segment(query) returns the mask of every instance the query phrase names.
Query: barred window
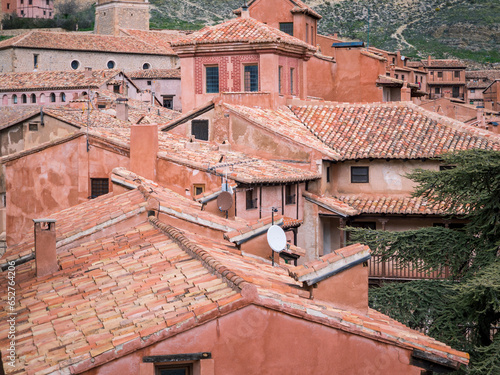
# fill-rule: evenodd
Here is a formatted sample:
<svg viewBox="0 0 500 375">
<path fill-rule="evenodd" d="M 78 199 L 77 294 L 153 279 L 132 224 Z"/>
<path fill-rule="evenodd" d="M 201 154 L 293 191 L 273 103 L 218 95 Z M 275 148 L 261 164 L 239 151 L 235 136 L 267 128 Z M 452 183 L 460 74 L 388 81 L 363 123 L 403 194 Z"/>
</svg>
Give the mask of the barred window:
<svg viewBox="0 0 500 375">
<path fill-rule="evenodd" d="M 280 28 L 280 32 L 281 31 L 290 35 L 293 36 L 293 22 L 288 22 L 290 23 L 281 23 L 279 24 Z"/>
<path fill-rule="evenodd" d="M 351 167 L 351 183 L 368 183 L 369 181 L 369 167 Z"/>
<path fill-rule="evenodd" d="M 219 70 L 218 66 L 207 66 L 206 69 L 206 92 L 209 93 L 218 93 L 219 91 Z"/>
<path fill-rule="evenodd" d="M 206 141 L 210 140 L 209 139 L 209 124 L 208 120 L 193 120 L 191 124 L 192 129 L 191 134 L 194 135 L 195 139 Z"/>
<path fill-rule="evenodd" d="M 258 91 L 258 66 L 256 65 L 248 65 L 244 67 L 244 91 L 254 92 Z"/>
<path fill-rule="evenodd" d="M 109 179 L 107 178 L 91 178 L 91 197 L 92 199 L 105 194 L 109 193 Z"/>
</svg>

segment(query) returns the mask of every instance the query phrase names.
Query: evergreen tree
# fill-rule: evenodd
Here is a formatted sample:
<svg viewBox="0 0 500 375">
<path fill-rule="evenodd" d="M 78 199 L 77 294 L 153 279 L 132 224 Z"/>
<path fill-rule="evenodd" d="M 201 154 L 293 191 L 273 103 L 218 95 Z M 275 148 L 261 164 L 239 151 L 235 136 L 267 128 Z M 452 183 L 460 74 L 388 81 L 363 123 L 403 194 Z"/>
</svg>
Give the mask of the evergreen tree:
<svg viewBox="0 0 500 375">
<path fill-rule="evenodd" d="M 427 198 L 430 204 L 438 204 L 447 209 L 450 216 L 459 215 L 469 221 L 462 230 L 454 230 L 442 227 L 431 227 L 401 232 L 385 232 L 366 229 L 350 228 L 352 242 L 361 242 L 369 245 L 374 255 L 380 255 L 386 260 L 392 257 L 398 257 L 404 265 L 417 265 L 421 271 L 441 269 L 447 265 L 450 277 L 446 280 L 425 280 L 388 284 L 370 291 L 370 302 L 372 307 L 389 315 L 410 327 L 420 329 L 432 336 L 458 349 L 468 351 L 471 355 L 471 363 L 466 373 L 486 375 L 500 374 L 500 334 L 497 328 L 500 324 L 500 151 L 471 150 L 442 156 L 442 163 L 455 167 L 441 171 L 417 170 L 407 176 L 418 184 L 414 195 Z"/>
</svg>

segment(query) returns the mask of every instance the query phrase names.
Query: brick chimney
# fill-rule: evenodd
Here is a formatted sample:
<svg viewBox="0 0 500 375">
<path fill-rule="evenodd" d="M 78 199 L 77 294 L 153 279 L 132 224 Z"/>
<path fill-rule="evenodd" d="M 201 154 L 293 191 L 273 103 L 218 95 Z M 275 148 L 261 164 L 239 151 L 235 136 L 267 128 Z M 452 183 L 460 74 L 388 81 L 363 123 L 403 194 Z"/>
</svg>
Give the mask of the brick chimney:
<svg viewBox="0 0 500 375">
<path fill-rule="evenodd" d="M 411 88 L 408 87 L 408 82 L 405 80 L 401 89 L 401 101 L 411 101 Z"/>
<path fill-rule="evenodd" d="M 478 125 L 480 128 L 484 128 L 486 127 L 485 120 L 484 112 L 484 108 L 477 108 L 477 117 Z"/>
<path fill-rule="evenodd" d="M 156 179 L 157 156 L 158 150 L 158 124 L 135 124 L 131 126 L 130 151 L 130 167 L 131 171 L 140 176 L 155 181 Z"/>
<path fill-rule="evenodd" d="M 427 58 L 428 62 L 428 67 L 432 66 L 431 65 L 432 58 L 431 55 L 428 55 L 428 60 Z"/>
<path fill-rule="evenodd" d="M 118 98 L 116 101 L 116 118 L 123 121 L 128 121 L 128 99 L 122 98 Z"/>
<path fill-rule="evenodd" d="M 92 67 L 85 67 L 84 70 L 84 76 L 88 78 L 92 77 Z"/>
<path fill-rule="evenodd" d="M 56 221 L 53 219 L 34 219 L 35 252 L 36 270 L 37 277 L 42 277 L 58 271 L 59 267 L 57 262 L 56 245 L 56 234 L 55 229 Z"/>
</svg>

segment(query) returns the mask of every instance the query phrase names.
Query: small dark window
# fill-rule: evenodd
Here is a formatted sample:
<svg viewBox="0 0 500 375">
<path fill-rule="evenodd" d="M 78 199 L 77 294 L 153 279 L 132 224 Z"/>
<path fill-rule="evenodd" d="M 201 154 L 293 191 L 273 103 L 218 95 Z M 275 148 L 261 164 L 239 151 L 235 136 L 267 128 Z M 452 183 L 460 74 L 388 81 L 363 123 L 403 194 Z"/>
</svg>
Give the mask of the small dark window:
<svg viewBox="0 0 500 375">
<path fill-rule="evenodd" d="M 293 185 L 286 185 L 285 190 L 285 204 L 289 205 L 291 204 L 295 204 L 296 202 L 295 186 Z"/>
<path fill-rule="evenodd" d="M 39 64 L 39 54 L 34 54 L 33 57 L 34 65 L 34 69 L 37 69 Z"/>
<path fill-rule="evenodd" d="M 56 102 L 56 97 L 55 93 L 51 93 L 50 96 L 50 102 L 52 102 L 52 103 Z"/>
<path fill-rule="evenodd" d="M 351 167 L 351 183 L 368 183 L 369 181 L 369 167 Z"/>
<path fill-rule="evenodd" d="M 27 96 L 24 94 L 22 94 L 21 98 L 21 102 L 24 104 L 28 103 L 27 102 Z"/>
<path fill-rule="evenodd" d="M 403 74 L 401 79 L 404 81 L 405 79 L 405 74 L 404 76 Z"/>
<path fill-rule="evenodd" d="M 475 89 L 470 89 L 470 93 L 475 93 Z"/>
<path fill-rule="evenodd" d="M 209 93 L 218 93 L 219 91 L 219 70 L 218 66 L 210 66 L 206 67 L 206 92 Z"/>
<path fill-rule="evenodd" d="M 443 76 L 443 72 L 438 72 L 437 75 L 438 78 L 442 78 Z"/>
<path fill-rule="evenodd" d="M 392 59 L 392 63 L 394 66 L 395 62 L 395 57 L 393 57 Z"/>
<path fill-rule="evenodd" d="M 246 190 L 246 210 L 258 208 L 257 207 L 257 199 L 254 195 L 255 193 L 254 189 L 248 189 L 250 190 Z"/>
<path fill-rule="evenodd" d="M 33 4 L 32 0 L 29 0 L 28 4 L 31 5 Z"/>
<path fill-rule="evenodd" d="M 194 196 L 197 196 L 204 193 L 205 189 L 205 185 L 203 184 L 194 184 L 193 187 Z"/>
<path fill-rule="evenodd" d="M 24 13 L 24 10 L 21 10 L 21 14 L 23 17 Z"/>
<path fill-rule="evenodd" d="M 49 5 L 49 0 L 46 0 L 46 5 Z"/>
<path fill-rule="evenodd" d="M 442 171 L 453 169 L 457 166 L 449 165 L 441 165 L 440 167 L 439 165 L 439 170 Z"/>
<path fill-rule="evenodd" d="M 278 72 L 279 88 L 278 86 L 279 90 L 279 94 L 282 94 L 282 77 L 283 67 L 281 66 L 279 66 Z"/>
<path fill-rule="evenodd" d="M 295 70 L 296 69 L 292 68 L 290 70 L 290 93 L 293 94 L 294 94 L 295 89 L 294 86 L 294 76 Z"/>
<path fill-rule="evenodd" d="M 395 78 L 398 79 L 399 79 L 399 75 L 397 74 L 395 74 Z"/>
<path fill-rule="evenodd" d="M 18 100 L 17 95 L 14 94 L 12 97 L 12 100 L 13 104 L 18 104 Z"/>
<path fill-rule="evenodd" d="M 120 85 L 113 85 L 113 92 L 116 93 L 120 93 Z"/>
<path fill-rule="evenodd" d="M 452 97 L 457 98 L 460 96 L 460 91 L 459 86 L 453 86 L 452 89 Z"/>
<path fill-rule="evenodd" d="M 258 66 L 256 65 L 248 65 L 244 67 L 244 91 L 250 92 L 254 92 L 258 91 Z"/>
<path fill-rule="evenodd" d="M 31 94 L 31 103 L 36 103 L 36 95 L 35 94 Z"/>
<path fill-rule="evenodd" d="M 435 93 L 437 94 L 440 94 L 441 90 L 440 87 L 436 87 L 435 89 Z"/>
<path fill-rule="evenodd" d="M 293 36 L 293 22 L 288 22 L 290 23 L 281 23 L 279 24 L 280 30 L 281 31 L 290 35 Z"/>
<path fill-rule="evenodd" d="M 61 93 L 60 96 L 60 101 L 62 102 L 66 102 L 66 97 L 65 93 Z"/>
<path fill-rule="evenodd" d="M 170 109 L 173 109 L 173 96 L 163 96 L 163 107 Z"/>
<path fill-rule="evenodd" d="M 151 68 L 151 65 L 148 63 L 144 63 L 142 68 L 144 69 L 142 70 L 147 70 Z"/>
<path fill-rule="evenodd" d="M 330 182 L 330 166 L 328 166 L 326 170 L 326 181 L 327 183 Z"/>
<path fill-rule="evenodd" d="M 36 123 L 29 123 L 29 131 L 38 131 L 38 124 Z"/>
<path fill-rule="evenodd" d="M 7 3 L 7 9 L 10 9 L 10 3 Z"/>
<path fill-rule="evenodd" d="M 159 367 L 156 370 L 156 375 L 192 375 L 191 366 L 185 366 L 187 365 L 183 366 L 179 366 Z"/>
<path fill-rule="evenodd" d="M 91 199 L 95 198 L 102 195 L 107 194 L 109 191 L 109 180 L 106 178 L 91 178 Z"/>
<path fill-rule="evenodd" d="M 454 71 L 454 77 L 456 78 L 460 78 L 460 71 Z"/>
<path fill-rule="evenodd" d="M 148 80 L 147 83 L 148 86 L 151 86 L 152 85 L 152 81 L 150 80 Z"/>
<path fill-rule="evenodd" d="M 116 65 L 116 63 L 112 60 L 111 60 L 107 62 L 107 68 L 110 69 L 114 69 Z"/>
<path fill-rule="evenodd" d="M 78 69 L 80 65 L 79 61 L 75 60 L 74 59 L 71 63 L 71 68 L 74 70 Z"/>
<path fill-rule="evenodd" d="M 208 120 L 193 120 L 192 123 L 192 130 L 191 134 L 194 135 L 195 139 L 206 141 L 210 140 L 209 139 L 209 124 Z"/>
</svg>

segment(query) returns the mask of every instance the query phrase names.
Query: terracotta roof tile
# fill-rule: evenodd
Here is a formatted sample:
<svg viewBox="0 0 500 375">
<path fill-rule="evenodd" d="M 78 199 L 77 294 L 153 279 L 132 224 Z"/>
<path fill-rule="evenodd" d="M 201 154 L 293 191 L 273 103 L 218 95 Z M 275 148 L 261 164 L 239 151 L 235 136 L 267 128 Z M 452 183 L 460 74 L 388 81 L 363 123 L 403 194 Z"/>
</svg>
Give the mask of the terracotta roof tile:
<svg viewBox="0 0 500 375">
<path fill-rule="evenodd" d="M 500 150 L 500 136 L 468 126 L 460 122 L 441 116 L 410 103 L 402 102 L 395 103 L 311 105 L 307 106 L 292 106 L 291 109 L 303 125 L 316 137 L 341 156 L 342 160 L 365 159 L 369 158 L 404 159 L 431 158 L 449 152 L 474 148 Z"/>
<path fill-rule="evenodd" d="M 238 105 L 224 104 L 230 111 L 243 116 L 256 124 L 265 128 L 268 130 L 288 139 L 306 146 L 311 147 L 321 152 L 327 157 L 334 159 L 339 159 L 340 155 L 322 142 L 304 126 L 289 108 L 285 107 L 281 107 L 276 110 L 265 109 Z"/>
<path fill-rule="evenodd" d="M 340 195 L 331 197 L 327 196 L 318 196 L 308 192 L 304 192 L 304 196 L 312 201 L 321 205 L 343 216 L 354 216 L 362 214 L 376 214 L 425 215 L 441 215 L 449 213 L 444 203 L 438 204 L 431 204 L 425 199 L 420 197 L 400 196 L 370 194 L 360 195 Z"/>
<path fill-rule="evenodd" d="M 121 70 L 115 69 L 108 69 L 104 70 L 93 70 L 88 78 L 84 70 L 70 71 L 46 71 L 34 72 L 0 73 L 0 91 L 17 91 L 36 90 L 59 89 L 69 89 L 84 88 L 97 89 L 111 80 L 119 74 Z"/>
<path fill-rule="evenodd" d="M 0 130 L 8 127 L 21 121 L 31 117 L 40 113 L 41 107 L 34 105 L 29 105 L 25 106 L 21 106 L 17 107 L 9 106 L 0 106 Z"/>
<path fill-rule="evenodd" d="M 428 59 L 424 59 L 420 61 L 410 61 L 406 64 L 410 67 L 419 67 L 423 66 L 427 68 L 465 68 L 468 66 L 459 60 L 447 59 L 431 59 L 430 65 Z"/>
<path fill-rule="evenodd" d="M 0 49 L 11 47 L 17 47 L 47 49 L 105 52 L 107 52 L 154 55 L 176 55 L 167 43 L 159 43 L 145 42 L 142 38 L 138 38 L 133 36 L 120 36 L 88 34 L 73 32 L 58 32 L 36 31 L 31 31 L 16 37 L 0 42 Z M 154 41 L 159 40 L 154 37 Z"/>
<path fill-rule="evenodd" d="M 315 52 L 315 48 L 300 40 L 252 18 L 243 18 L 239 17 L 225 22 L 218 25 L 206 27 L 184 38 L 172 42 L 173 47 L 190 45 L 211 44 L 234 43 L 238 42 L 258 44 L 259 43 L 275 43 L 299 46 Z"/>
<path fill-rule="evenodd" d="M 134 71 L 127 73 L 128 77 L 135 79 L 181 79 L 181 73 L 180 69 L 147 69 Z"/>
</svg>

